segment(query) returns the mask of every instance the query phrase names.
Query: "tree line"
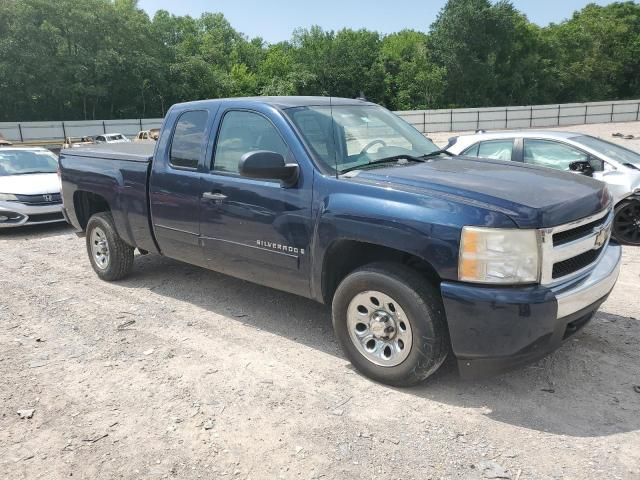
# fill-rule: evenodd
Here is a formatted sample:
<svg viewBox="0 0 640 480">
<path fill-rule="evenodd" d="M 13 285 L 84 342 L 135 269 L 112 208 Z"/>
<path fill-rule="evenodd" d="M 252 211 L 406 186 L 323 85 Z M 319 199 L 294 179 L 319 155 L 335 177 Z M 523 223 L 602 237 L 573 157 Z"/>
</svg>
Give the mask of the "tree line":
<svg viewBox="0 0 640 480">
<path fill-rule="evenodd" d="M 260 95 L 326 95 L 355 97 L 360 94 L 393 110 L 576 102 L 640 98 L 640 5 L 630 1 L 600 6 L 591 3 L 562 23 L 541 27 L 531 22 L 508 1 L 470 0 L 449 0 L 427 32 L 406 30 L 386 35 L 368 29 L 329 31 L 318 26 L 294 31 L 290 40 L 271 44 L 258 37 L 251 39 L 234 29 L 221 13 L 204 13 L 198 18 L 174 15 L 160 9 L 151 19 L 133 0 L 1 0 L 0 5 L 0 121 L 103 119 L 163 116 L 172 103 L 197 99 Z"/>
</svg>

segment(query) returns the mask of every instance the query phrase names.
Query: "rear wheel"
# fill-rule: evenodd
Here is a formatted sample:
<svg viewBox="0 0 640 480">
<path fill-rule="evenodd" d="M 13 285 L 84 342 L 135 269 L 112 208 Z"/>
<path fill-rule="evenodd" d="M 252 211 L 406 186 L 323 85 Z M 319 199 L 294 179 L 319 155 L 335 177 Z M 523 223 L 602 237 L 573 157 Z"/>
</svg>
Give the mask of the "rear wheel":
<svg viewBox="0 0 640 480">
<path fill-rule="evenodd" d="M 449 345 L 443 306 L 439 293 L 428 281 L 413 270 L 401 265 L 389 263 L 375 263 L 363 267 L 348 275 L 339 285 L 334 296 L 332 308 L 334 329 L 346 355 L 355 367 L 365 375 L 377 381 L 396 386 L 409 386 L 421 382 L 437 370 L 444 361 L 449 349 Z"/>
<path fill-rule="evenodd" d="M 92 216 L 89 220 L 86 231 L 86 244 L 89 257 L 93 269 L 100 278 L 107 281 L 114 281 L 123 278 L 130 273 L 133 265 L 134 255 L 134 248 L 125 243 L 120 237 L 116 231 L 111 213 L 107 212 L 102 212 Z"/>
<path fill-rule="evenodd" d="M 615 209 L 615 215 L 613 225 L 613 234 L 617 241 L 624 244 L 633 245 L 640 245 L 640 200 L 633 199 L 621 202 Z"/>
</svg>

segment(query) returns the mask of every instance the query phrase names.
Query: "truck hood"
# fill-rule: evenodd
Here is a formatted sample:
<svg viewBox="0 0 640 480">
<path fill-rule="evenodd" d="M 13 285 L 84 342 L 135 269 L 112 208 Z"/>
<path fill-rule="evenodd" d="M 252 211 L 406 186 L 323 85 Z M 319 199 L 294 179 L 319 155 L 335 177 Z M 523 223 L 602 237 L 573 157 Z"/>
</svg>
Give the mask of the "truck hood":
<svg viewBox="0 0 640 480">
<path fill-rule="evenodd" d="M 432 196 L 443 196 L 457 202 L 471 204 L 507 214 L 520 228 L 544 228 L 563 224 L 595 214 L 605 208 L 610 201 L 605 184 L 585 176 L 528 165 L 501 161 L 459 157 L 448 157 L 406 166 L 394 166 L 359 172 L 353 179 L 360 182 L 382 184 L 386 187 Z"/>
<path fill-rule="evenodd" d="M 61 185 L 58 177 L 56 173 L 44 173 L 42 174 L 28 174 L 18 175 L 0 176 L 0 193 L 27 195 L 32 195 L 52 193 L 59 193 L 61 190 Z"/>
</svg>

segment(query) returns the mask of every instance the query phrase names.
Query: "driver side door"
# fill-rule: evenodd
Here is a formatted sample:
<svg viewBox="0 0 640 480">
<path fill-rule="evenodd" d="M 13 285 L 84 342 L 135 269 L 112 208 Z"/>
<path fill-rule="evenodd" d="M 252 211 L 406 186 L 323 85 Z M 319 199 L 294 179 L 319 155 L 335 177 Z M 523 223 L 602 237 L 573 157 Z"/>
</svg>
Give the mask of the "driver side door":
<svg viewBox="0 0 640 480">
<path fill-rule="evenodd" d="M 296 161 L 281 130 L 285 125 L 276 126 L 276 119 L 267 112 L 231 108 L 222 112 L 217 129 L 217 135 L 208 172 L 202 174 L 200 182 L 200 233 L 206 262 L 210 268 L 247 280 L 305 296 L 309 296 L 309 245 L 311 233 L 311 179 L 302 170 L 296 186 L 284 188 L 280 182 L 242 177 L 238 168 L 241 157 L 251 151 L 264 150 L 280 153 L 290 162 Z"/>
</svg>

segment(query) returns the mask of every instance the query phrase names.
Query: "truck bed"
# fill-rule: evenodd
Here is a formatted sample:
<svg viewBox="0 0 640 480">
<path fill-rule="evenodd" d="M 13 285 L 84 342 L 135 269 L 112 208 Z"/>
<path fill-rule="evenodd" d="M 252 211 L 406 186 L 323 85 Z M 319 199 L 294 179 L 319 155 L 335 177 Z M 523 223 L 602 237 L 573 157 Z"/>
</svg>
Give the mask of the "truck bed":
<svg viewBox="0 0 640 480">
<path fill-rule="evenodd" d="M 129 245 L 151 252 L 158 252 L 151 230 L 149 218 L 148 182 L 155 144 L 156 143 L 126 143 L 73 148 L 62 150 L 60 154 L 60 167 L 64 206 L 70 221 L 78 230 L 83 230 L 90 214 L 84 206 L 87 200 L 101 198 L 109 206 L 117 229 L 120 235 Z"/>
<path fill-rule="evenodd" d="M 152 159 L 155 147 L 155 142 L 138 142 L 134 143 L 106 144 L 101 144 L 62 150 L 61 153 L 73 155 L 77 157 L 83 157 L 87 158 L 96 157 L 105 159 L 122 160 L 149 163 Z"/>
</svg>

